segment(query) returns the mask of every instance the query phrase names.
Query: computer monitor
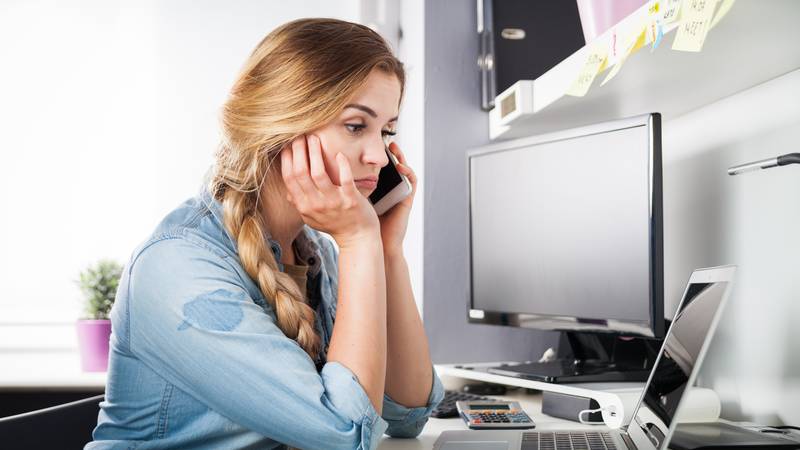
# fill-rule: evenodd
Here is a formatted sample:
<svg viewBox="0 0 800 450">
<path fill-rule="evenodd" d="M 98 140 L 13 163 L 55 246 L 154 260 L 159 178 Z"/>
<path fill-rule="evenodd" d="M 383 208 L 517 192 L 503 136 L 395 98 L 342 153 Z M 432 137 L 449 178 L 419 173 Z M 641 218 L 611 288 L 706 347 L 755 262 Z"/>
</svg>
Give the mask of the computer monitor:
<svg viewBox="0 0 800 450">
<path fill-rule="evenodd" d="M 618 337 L 663 338 L 664 332 L 661 157 L 661 115 L 656 113 L 491 145 L 468 153 L 470 270 L 469 322 L 476 323 L 566 331 L 574 351 L 572 360 L 547 367 L 536 366 L 517 373 L 544 371 L 545 375 L 529 374 L 532 378 L 555 382 L 645 379 L 653 362 L 625 356 L 627 369 L 614 360 L 617 347 L 628 341 Z M 501 368 L 497 371 L 513 373 L 515 369 Z M 587 343 L 587 336 L 601 344 Z"/>
</svg>

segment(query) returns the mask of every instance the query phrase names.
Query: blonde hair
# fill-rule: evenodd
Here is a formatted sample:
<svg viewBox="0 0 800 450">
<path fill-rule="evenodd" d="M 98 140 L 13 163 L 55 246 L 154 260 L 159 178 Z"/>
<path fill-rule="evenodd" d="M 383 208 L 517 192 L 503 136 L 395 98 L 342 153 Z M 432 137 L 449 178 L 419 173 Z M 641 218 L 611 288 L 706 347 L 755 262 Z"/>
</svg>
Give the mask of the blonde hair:
<svg viewBox="0 0 800 450">
<path fill-rule="evenodd" d="M 319 353 L 320 339 L 315 330 L 315 311 L 306 303 L 298 286 L 287 274 L 280 272 L 274 256 L 266 241 L 265 225 L 259 210 L 259 194 L 265 181 L 271 189 L 281 189 L 282 184 L 277 181 L 279 167 L 273 171 L 272 165 L 280 166 L 278 155 L 281 149 L 295 138 L 330 122 L 340 114 L 350 97 L 362 86 L 374 68 L 397 76 L 401 86 L 401 99 L 405 79 L 403 65 L 392 53 L 386 41 L 377 33 L 363 25 L 332 19 L 301 19 L 284 24 L 267 35 L 250 55 L 236 81 L 222 110 L 222 138 L 209 188 L 211 193 L 223 205 L 224 225 L 235 240 L 243 267 L 257 284 L 269 304 L 274 308 L 279 328 L 290 338 L 295 340 L 313 359 Z"/>
</svg>

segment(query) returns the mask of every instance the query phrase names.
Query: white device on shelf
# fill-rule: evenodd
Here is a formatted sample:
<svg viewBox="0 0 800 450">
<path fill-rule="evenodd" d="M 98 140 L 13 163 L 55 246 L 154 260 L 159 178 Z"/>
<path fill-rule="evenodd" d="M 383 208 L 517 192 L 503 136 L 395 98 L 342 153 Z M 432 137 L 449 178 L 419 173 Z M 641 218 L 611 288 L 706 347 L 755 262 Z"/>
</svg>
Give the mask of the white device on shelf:
<svg viewBox="0 0 800 450">
<path fill-rule="evenodd" d="M 531 419 L 522 409 L 518 401 L 458 401 L 456 405 L 460 415 L 471 429 L 525 429 L 534 428 L 535 424 Z"/>
</svg>

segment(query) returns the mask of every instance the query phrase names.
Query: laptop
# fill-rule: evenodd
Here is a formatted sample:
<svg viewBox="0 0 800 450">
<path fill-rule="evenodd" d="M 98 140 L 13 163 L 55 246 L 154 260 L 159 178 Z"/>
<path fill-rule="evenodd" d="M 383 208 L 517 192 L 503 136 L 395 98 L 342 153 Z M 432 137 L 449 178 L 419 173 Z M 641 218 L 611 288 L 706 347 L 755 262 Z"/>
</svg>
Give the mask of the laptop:
<svg viewBox="0 0 800 450">
<path fill-rule="evenodd" d="M 434 450 L 555 450 L 568 449 L 607 450 L 611 449 L 628 450 L 666 450 L 677 425 L 675 418 L 680 412 L 681 400 L 693 384 L 731 288 L 736 266 L 725 266 L 697 270 L 692 273 L 678 308 L 629 424 L 617 430 L 598 431 L 566 428 L 552 431 L 511 431 L 505 430 L 457 431 L 444 431 L 434 445 Z"/>
</svg>

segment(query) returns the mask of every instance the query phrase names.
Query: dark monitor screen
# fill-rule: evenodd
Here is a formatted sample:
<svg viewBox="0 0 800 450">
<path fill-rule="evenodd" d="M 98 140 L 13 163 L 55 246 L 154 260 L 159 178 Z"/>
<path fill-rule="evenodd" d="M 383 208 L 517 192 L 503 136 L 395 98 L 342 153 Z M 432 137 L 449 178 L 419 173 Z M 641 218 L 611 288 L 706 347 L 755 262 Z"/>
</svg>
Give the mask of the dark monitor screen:
<svg viewBox="0 0 800 450">
<path fill-rule="evenodd" d="M 663 337 L 663 296 L 662 292 L 660 116 L 654 114 L 498 145 L 474 152 L 469 157 L 469 202 L 471 293 L 469 319 L 473 322 L 558 330 L 617 332 L 641 336 Z"/>
<path fill-rule="evenodd" d="M 662 346 L 639 403 L 633 412 L 633 420 L 627 429 L 634 442 L 654 444 L 656 448 L 667 448 L 673 432 L 682 420 L 682 406 L 692 395 L 703 396 L 702 390 L 693 392 L 698 373 L 730 292 L 735 270 L 735 266 L 724 266 L 696 270 L 691 277 Z"/>
<path fill-rule="evenodd" d="M 663 425 L 659 427 L 665 432 L 675 418 L 679 403 L 683 396 L 694 368 L 700 357 L 701 350 L 708 336 L 714 318 L 723 300 L 729 284 L 726 280 L 713 283 L 699 283 L 690 285 L 664 343 L 662 353 L 657 363 L 651 380 L 644 394 L 642 405 L 637 415 L 644 422 L 653 422 L 652 418 L 645 420 L 646 409 L 657 417 Z"/>
</svg>

